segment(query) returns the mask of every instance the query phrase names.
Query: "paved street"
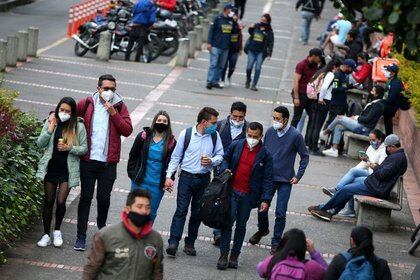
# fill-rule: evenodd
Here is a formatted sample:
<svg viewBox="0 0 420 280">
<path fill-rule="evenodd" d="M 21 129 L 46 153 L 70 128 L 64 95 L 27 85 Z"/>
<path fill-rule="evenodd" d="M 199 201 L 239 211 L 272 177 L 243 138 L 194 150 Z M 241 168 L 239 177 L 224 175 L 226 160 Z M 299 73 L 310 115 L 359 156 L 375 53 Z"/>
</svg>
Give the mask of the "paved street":
<svg viewBox="0 0 420 280">
<path fill-rule="evenodd" d="M 20 94 L 15 104 L 23 110 L 34 113 L 41 119 L 45 118 L 63 96 L 71 96 L 78 100 L 95 91 L 97 79 L 101 74 L 110 73 L 116 77 L 118 92 L 124 97 L 132 116 L 135 127 L 133 135 L 124 140 L 118 171 L 118 177 L 114 187 L 108 222 L 112 224 L 120 221 L 120 216 L 130 184 L 126 171 L 128 155 L 136 134 L 145 126 L 149 126 L 156 112 L 163 109 L 170 114 L 176 136 L 183 129 L 193 124 L 200 107 L 211 106 L 217 109 L 223 118 L 228 115 L 231 103 L 237 100 L 245 102 L 248 106 L 247 120 L 262 122 L 266 128 L 271 124 L 271 114 L 274 107 L 282 104 L 292 110 L 290 92 L 295 64 L 306 56 L 310 48 L 318 45 L 315 39 L 335 12 L 328 0 L 321 20 L 313 23 L 309 46 L 301 46 L 298 40 L 300 17 L 294 10 L 294 1 L 286 0 L 267 1 L 273 19 L 272 23 L 275 35 L 275 45 L 272 59 L 264 63 L 257 93 L 244 88 L 246 56 L 242 55 L 238 61 L 237 70 L 232 79 L 233 85 L 224 89 L 206 90 L 205 85 L 208 62 L 208 51 L 198 52 L 187 68 L 171 67 L 170 58 L 162 58 L 151 64 L 143 64 L 112 60 L 108 63 L 98 62 L 92 56 L 78 58 L 73 55 L 73 43 L 70 39 L 47 49 L 37 58 L 4 75 L 4 86 L 17 89 Z M 355 165 L 355 161 L 342 157 L 336 158 L 312 157 L 303 180 L 293 189 L 289 205 L 286 229 L 297 227 L 304 230 L 308 237 L 314 240 L 315 246 L 330 261 L 335 254 L 348 249 L 350 232 L 355 223 L 354 219 L 335 218 L 332 223 L 320 222 L 307 213 L 307 206 L 326 201 L 327 197 L 321 192 L 321 186 L 332 187 L 347 170 Z M 42 222 L 34 219 L 34 228 L 8 252 L 9 263 L 0 268 L 0 279 L 80 279 L 81 271 L 89 252 L 82 253 L 73 251 L 76 230 L 78 197 L 76 189 L 69 198 L 69 205 L 62 228 L 64 243 L 62 248 L 36 248 L 36 242 L 42 235 Z M 220 252 L 212 244 L 212 230 L 202 225 L 199 232 L 200 237 L 196 244 L 197 257 L 189 257 L 179 250 L 177 259 L 166 257 L 164 261 L 165 279 L 257 279 L 255 265 L 269 253 L 270 238 L 264 237 L 260 246 L 243 245 L 239 270 L 218 271 L 215 266 Z M 6 14 L 0 13 L 0 37 L 32 25 L 40 27 L 40 47 L 45 48 L 64 37 L 67 19 L 66 8 L 77 1 L 41 0 L 30 5 L 17 8 Z M 392 214 L 392 231 L 384 233 L 375 232 L 374 237 L 377 254 L 389 262 L 394 279 L 408 279 L 419 257 L 408 256 L 409 237 L 415 225 L 405 199 L 403 210 Z M 164 195 L 154 228 L 162 233 L 166 245 L 171 221 L 176 205 L 176 193 Z M 248 0 L 244 23 L 250 24 L 258 21 L 266 0 Z M 87 248 L 91 246 L 91 239 L 96 230 L 96 202 L 91 211 Z M 248 224 L 246 240 L 257 230 L 257 212 L 253 211 Z M 274 222 L 274 211 L 270 208 L 270 222 Z"/>
</svg>

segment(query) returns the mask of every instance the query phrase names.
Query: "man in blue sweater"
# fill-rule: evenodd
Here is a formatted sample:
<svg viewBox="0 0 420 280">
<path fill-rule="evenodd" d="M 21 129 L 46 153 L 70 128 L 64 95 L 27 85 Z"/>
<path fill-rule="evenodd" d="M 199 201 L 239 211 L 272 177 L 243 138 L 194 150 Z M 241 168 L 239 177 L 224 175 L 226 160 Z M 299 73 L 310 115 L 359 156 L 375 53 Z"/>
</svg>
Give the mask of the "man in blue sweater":
<svg viewBox="0 0 420 280">
<path fill-rule="evenodd" d="M 273 159 L 273 181 L 274 189 L 277 193 L 276 211 L 275 212 L 276 217 L 274 229 L 274 233 L 272 239 L 272 252 L 274 252 L 282 236 L 285 227 L 287 206 L 291 192 L 292 185 L 298 183 L 304 174 L 309 161 L 309 155 L 302 135 L 293 127 L 288 124 L 289 120 L 289 112 L 286 107 L 280 106 L 274 109 L 273 118 L 273 126 L 267 130 L 264 140 L 264 145 L 267 150 Z M 268 213 L 264 212 L 258 212 L 258 231 L 248 240 L 252 244 L 257 244 L 262 237 L 269 234 L 269 230 Z M 297 153 L 300 157 L 300 162 L 297 174 L 295 172 L 294 167 Z"/>
<path fill-rule="evenodd" d="M 385 73 L 388 79 L 386 86 L 386 95 L 383 101 L 385 105 L 385 109 L 383 115 L 386 135 L 389 135 L 393 133 L 393 125 L 392 120 L 399 108 L 400 107 L 402 92 L 404 88 L 403 84 L 399 78 L 398 79 L 398 74 L 399 68 L 396 64 L 392 64 L 385 67 L 386 72 Z"/>
<path fill-rule="evenodd" d="M 138 45 L 135 61 L 139 62 L 141 57 L 143 54 L 143 46 L 147 39 L 148 31 L 149 27 L 153 25 L 156 20 L 156 14 L 157 10 L 153 0 L 138 0 L 138 1 L 133 8 L 133 16 L 132 20 L 133 24 L 129 36 L 129 42 L 126 50 L 125 57 L 126 61 L 130 60 L 131 51 L 136 41 Z M 147 59 L 143 58 L 146 63 Z"/>
<path fill-rule="evenodd" d="M 208 35 L 208 43 L 207 48 L 210 54 L 210 64 L 207 77 L 207 89 L 217 88 L 221 88 L 219 82 L 221 77 L 221 73 L 226 63 L 228 55 L 231 40 L 231 36 L 233 28 L 234 23 L 232 18 L 234 13 L 232 12 L 233 6 L 230 4 L 226 4 L 222 13 L 213 19 L 213 23 L 210 27 Z"/>
</svg>

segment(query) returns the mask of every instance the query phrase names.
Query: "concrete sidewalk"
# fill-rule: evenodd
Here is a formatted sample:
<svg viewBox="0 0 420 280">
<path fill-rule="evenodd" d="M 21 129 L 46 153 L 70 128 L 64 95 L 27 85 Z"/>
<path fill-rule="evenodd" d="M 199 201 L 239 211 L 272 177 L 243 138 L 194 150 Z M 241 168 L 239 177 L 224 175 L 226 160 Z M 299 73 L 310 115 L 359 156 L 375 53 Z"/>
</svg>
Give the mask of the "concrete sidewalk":
<svg viewBox="0 0 420 280">
<path fill-rule="evenodd" d="M 271 114 L 274 107 L 283 104 L 292 111 L 290 92 L 295 64 L 306 56 L 310 48 L 317 45 L 316 37 L 325 27 L 329 19 L 335 12 L 328 1 L 321 20 L 313 23 L 309 46 L 302 46 L 298 43 L 300 18 L 294 9 L 294 2 L 287 0 L 272 1 L 271 11 L 275 36 L 275 44 L 272 60 L 264 63 L 258 92 L 253 92 L 244 88 L 246 56 L 242 55 L 238 62 L 236 71 L 232 79 L 233 85 L 224 89 L 206 90 L 205 85 L 208 63 L 208 53 L 204 51 L 198 52 L 196 57 L 187 68 L 174 68 L 165 64 L 143 64 L 120 62 L 101 63 L 89 58 L 75 58 L 70 55 L 69 46 L 64 44 L 45 52 L 41 57 L 5 75 L 6 85 L 17 89 L 22 93 L 16 103 L 22 110 L 35 112 L 40 118 L 44 118 L 62 96 L 69 95 L 79 99 L 94 91 L 97 77 L 104 72 L 113 74 L 117 77 L 118 91 L 124 96 L 135 125 L 134 134 L 124 140 L 117 178 L 114 188 L 108 222 L 112 224 L 120 221 L 120 216 L 130 184 L 126 171 L 128 154 L 135 137 L 143 126 L 148 126 L 156 112 L 163 109 L 170 114 L 174 131 L 177 136 L 182 129 L 194 124 L 199 109 L 204 106 L 211 106 L 219 110 L 221 119 L 228 115 L 231 103 L 237 100 L 244 101 L 248 106 L 247 120 L 262 122 L 266 128 L 271 124 Z M 316 247 L 329 261 L 336 254 L 349 248 L 349 233 L 355 223 L 354 219 L 337 218 L 331 223 L 320 222 L 307 213 L 307 206 L 328 200 L 321 192 L 321 186 L 332 187 L 345 172 L 357 163 L 353 160 L 341 158 L 310 157 L 310 163 L 300 184 L 294 187 L 290 201 L 286 230 L 295 227 L 303 229 L 309 238 L 313 239 Z M 89 252 L 82 253 L 73 251 L 76 230 L 78 197 L 76 192 L 72 193 L 75 199 L 70 202 L 62 228 L 64 243 L 62 248 L 36 248 L 36 242 L 42 235 L 41 221 L 35 220 L 33 229 L 8 252 L 9 263 L 0 268 L 0 279 L 80 279 L 81 271 Z M 186 256 L 180 249 L 176 258 L 164 258 L 165 279 L 257 279 L 255 265 L 269 253 L 270 238 L 264 237 L 260 246 L 254 246 L 244 243 L 239 270 L 218 271 L 215 266 L 220 252 L 211 243 L 212 229 L 201 226 L 197 243 L 197 257 Z M 389 261 L 394 279 L 408 279 L 418 259 L 407 254 L 409 237 L 415 225 L 405 199 L 403 210 L 392 214 L 392 231 L 385 233 L 375 232 L 376 253 Z M 162 233 L 166 245 L 171 221 L 176 205 L 176 193 L 164 195 L 154 228 Z M 261 0 L 248 0 L 244 23 L 248 25 L 258 21 L 263 9 Z M 96 201 L 92 207 L 87 247 L 91 246 L 91 239 L 96 230 Z M 254 210 L 248 223 L 246 241 L 257 229 L 257 214 Z M 275 219 L 273 208 L 270 212 L 271 230 Z"/>
</svg>

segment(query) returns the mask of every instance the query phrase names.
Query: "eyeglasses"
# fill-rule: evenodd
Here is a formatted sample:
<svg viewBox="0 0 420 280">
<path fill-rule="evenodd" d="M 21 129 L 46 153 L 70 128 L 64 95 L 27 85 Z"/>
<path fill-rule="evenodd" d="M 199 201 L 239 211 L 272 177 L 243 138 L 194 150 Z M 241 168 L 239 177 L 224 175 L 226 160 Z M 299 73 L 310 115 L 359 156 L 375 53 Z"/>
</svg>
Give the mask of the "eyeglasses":
<svg viewBox="0 0 420 280">
<path fill-rule="evenodd" d="M 117 91 L 116 90 L 116 88 L 114 87 L 102 87 L 102 90 L 105 91 L 111 90 L 113 92 Z"/>
</svg>

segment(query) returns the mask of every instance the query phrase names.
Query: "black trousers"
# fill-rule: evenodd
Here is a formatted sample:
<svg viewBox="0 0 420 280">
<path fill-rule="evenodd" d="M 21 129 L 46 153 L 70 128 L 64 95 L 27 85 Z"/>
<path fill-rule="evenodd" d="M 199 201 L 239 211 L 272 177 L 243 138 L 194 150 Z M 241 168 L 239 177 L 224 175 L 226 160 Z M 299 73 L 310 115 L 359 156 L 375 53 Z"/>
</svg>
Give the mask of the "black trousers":
<svg viewBox="0 0 420 280">
<path fill-rule="evenodd" d="M 78 209 L 77 238 L 86 238 L 86 234 L 89 214 L 95 188 L 95 183 L 97 183 L 97 190 L 96 194 L 97 204 L 97 225 L 99 229 L 105 227 L 110 203 L 110 198 L 117 171 L 117 163 L 110 164 L 97 161 L 91 161 L 87 162 L 82 160 L 80 164 L 81 194 Z"/>
<path fill-rule="evenodd" d="M 131 53 L 135 42 L 137 42 L 137 50 L 135 58 L 135 61 L 139 62 L 140 58 L 143 53 L 143 47 L 147 40 L 148 32 L 148 26 L 142 25 L 135 25 L 130 32 L 129 37 L 129 42 L 126 51 L 125 56 L 125 60 L 130 60 Z"/>
<path fill-rule="evenodd" d="M 300 93 L 299 96 L 300 101 L 300 105 L 298 107 L 294 106 L 293 113 L 293 117 L 290 125 L 296 128 L 301 118 L 304 109 L 309 117 L 311 116 L 311 100 L 307 97 L 306 93 Z"/>
<path fill-rule="evenodd" d="M 244 15 L 245 12 L 246 0 L 235 0 L 235 6 L 238 10 L 238 13 L 240 9 L 240 13 L 239 18 L 242 19 Z"/>
<path fill-rule="evenodd" d="M 393 118 L 398 110 L 398 108 L 394 106 L 386 104 L 385 105 L 384 111 L 383 115 L 384 119 L 385 133 L 387 136 L 393 133 Z"/>
<path fill-rule="evenodd" d="M 308 137 L 308 144 L 309 150 L 316 151 L 318 150 L 318 146 L 319 136 L 326 119 L 328 114 L 329 108 L 329 100 L 324 100 L 326 104 L 324 105 L 318 104 L 317 102 L 312 104 L 312 120 L 311 125 L 308 125 L 307 133 Z"/>
</svg>

